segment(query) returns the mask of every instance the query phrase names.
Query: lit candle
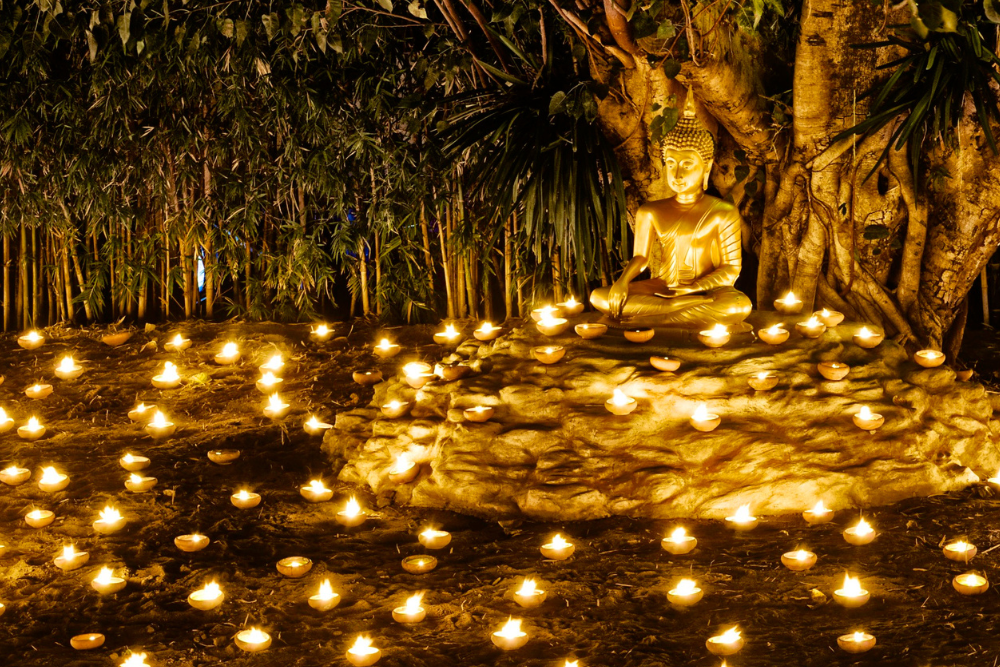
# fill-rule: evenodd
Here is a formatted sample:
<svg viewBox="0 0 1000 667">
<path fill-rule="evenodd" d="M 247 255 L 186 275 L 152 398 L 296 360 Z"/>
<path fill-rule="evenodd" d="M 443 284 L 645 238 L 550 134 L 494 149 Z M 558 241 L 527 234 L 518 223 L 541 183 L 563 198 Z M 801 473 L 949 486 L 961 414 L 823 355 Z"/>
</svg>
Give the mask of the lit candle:
<svg viewBox="0 0 1000 667">
<path fill-rule="evenodd" d="M 75 363 L 73 356 L 64 356 L 55 370 L 56 376 L 64 380 L 73 380 L 79 377 L 83 372 L 83 367 Z"/>
<path fill-rule="evenodd" d="M 230 365 L 236 363 L 241 358 L 241 353 L 236 343 L 232 342 L 226 342 L 221 351 L 215 355 L 214 360 L 217 365 Z"/>
<path fill-rule="evenodd" d="M 332 489 L 327 488 L 321 480 L 315 479 L 310 481 L 308 485 L 304 485 L 300 487 L 300 493 L 307 501 L 315 503 L 329 501 L 332 497 L 333 493 Z"/>
<path fill-rule="evenodd" d="M 277 377 L 270 371 L 266 371 L 256 382 L 256 389 L 262 393 L 272 394 L 275 387 L 283 382 L 283 379 Z"/>
<path fill-rule="evenodd" d="M 130 453 L 127 453 L 119 459 L 121 467 L 130 472 L 137 472 L 147 468 L 150 464 L 150 459 L 144 456 L 134 455 Z"/>
<path fill-rule="evenodd" d="M 608 325 L 601 323 L 585 323 L 575 325 L 574 330 L 577 334 L 579 336 L 584 339 L 595 339 L 605 334 L 608 329 Z"/>
<path fill-rule="evenodd" d="M 854 424 L 860 429 L 868 431 L 874 431 L 881 427 L 884 423 L 884 417 L 880 414 L 876 413 L 872 413 L 867 405 L 863 405 L 857 413 L 853 415 Z"/>
<path fill-rule="evenodd" d="M 69 479 L 67 475 L 58 472 L 55 468 L 50 466 L 42 469 L 42 475 L 38 482 L 38 486 L 41 491 L 48 493 L 58 492 L 63 490 L 69 485 Z"/>
<path fill-rule="evenodd" d="M 870 598 L 869 592 L 861 587 L 860 583 L 858 578 L 853 578 L 846 574 L 842 588 L 838 589 L 834 591 L 834 600 L 846 608 L 855 608 L 864 605 Z"/>
<path fill-rule="evenodd" d="M 32 416 L 25 425 L 18 427 L 17 432 L 19 437 L 28 441 L 36 441 L 45 435 L 46 431 L 46 427 L 40 423 L 36 417 Z"/>
<path fill-rule="evenodd" d="M 565 540 L 560 534 L 556 534 L 549 543 L 543 544 L 540 548 L 541 553 L 546 559 L 555 560 L 564 560 L 570 557 L 575 551 L 575 545 Z"/>
<path fill-rule="evenodd" d="M 362 509 L 356 498 L 352 496 L 345 505 L 344 509 L 336 513 L 336 519 L 342 526 L 350 528 L 358 526 L 364 523 L 367 519 L 367 515 Z"/>
<path fill-rule="evenodd" d="M 853 342 L 860 347 L 867 349 L 873 348 L 879 345 L 885 337 L 881 332 L 874 332 L 863 326 L 853 337 Z"/>
<path fill-rule="evenodd" d="M 393 419 L 398 418 L 406 414 L 409 410 L 410 406 L 410 402 L 393 399 L 392 401 L 381 406 L 382 413 L 386 418 Z"/>
<path fill-rule="evenodd" d="M 333 591 L 330 581 L 326 579 L 321 584 L 316 595 L 309 596 L 308 603 L 312 608 L 322 612 L 328 611 L 338 605 L 341 597 Z"/>
<path fill-rule="evenodd" d="M 826 327 L 834 327 L 841 323 L 844 318 L 844 314 L 840 312 L 831 310 L 825 308 L 814 314 Z"/>
<path fill-rule="evenodd" d="M 968 563 L 971 559 L 975 557 L 977 553 L 977 549 L 975 545 L 968 543 L 963 540 L 945 544 L 943 548 L 943 553 L 946 558 L 950 560 Z"/>
<path fill-rule="evenodd" d="M 699 341 L 708 348 L 718 348 L 723 346 L 730 341 L 731 335 L 727 328 L 720 323 L 716 323 L 711 329 L 700 331 L 697 336 Z"/>
<path fill-rule="evenodd" d="M 987 591 L 989 587 L 989 583 L 986 578 L 978 574 L 969 572 L 959 575 L 953 578 L 953 586 L 958 593 L 965 595 L 976 595 L 981 594 Z"/>
<path fill-rule="evenodd" d="M 408 598 L 404 606 L 394 608 L 392 612 L 392 617 L 394 621 L 403 624 L 413 624 L 421 622 L 426 616 L 426 611 L 421 605 L 423 594 L 418 593 Z"/>
<path fill-rule="evenodd" d="M 481 405 L 463 410 L 463 415 L 467 421 L 480 423 L 488 421 L 493 415 L 495 411 L 494 407 Z"/>
<path fill-rule="evenodd" d="M 429 572 L 436 568 L 437 560 L 434 556 L 424 555 L 413 555 L 405 557 L 402 561 L 402 566 L 405 571 L 412 574 L 424 574 Z"/>
<path fill-rule="evenodd" d="M 13 427 L 14 421 L 13 419 L 9 417 L 3 408 L 0 408 L 0 433 L 4 433 L 8 431 Z"/>
<path fill-rule="evenodd" d="M 612 397 L 605 401 L 605 408 L 613 414 L 620 416 L 628 415 L 636 409 L 637 405 L 636 399 L 628 396 L 623 393 L 620 388 L 614 388 Z"/>
<path fill-rule="evenodd" d="M 43 399 L 48 396 L 53 392 L 53 387 L 49 384 L 36 383 L 26 388 L 24 393 L 28 398 L 37 399 Z"/>
<path fill-rule="evenodd" d="M 756 391 L 767 391 L 774 388 L 777 384 L 779 380 L 778 374 L 764 371 L 754 374 L 750 375 L 748 379 L 748 383 L 751 388 Z"/>
<path fill-rule="evenodd" d="M 175 364 L 171 362 L 167 361 L 164 365 L 162 372 L 152 378 L 152 385 L 157 388 L 162 389 L 171 389 L 177 387 L 181 381 Z"/>
<path fill-rule="evenodd" d="M 157 410 L 152 419 L 144 428 L 145 432 L 153 438 L 157 440 L 169 438 L 176 430 L 176 425 L 172 422 L 168 421 L 161 411 Z"/>
<path fill-rule="evenodd" d="M 664 372 L 674 372 L 680 367 L 680 360 L 661 356 L 650 356 L 650 364 L 657 370 Z"/>
<path fill-rule="evenodd" d="M 734 655 L 740 651 L 744 645 L 744 640 L 740 632 L 737 627 L 733 627 L 721 634 L 710 637 L 706 642 L 706 646 L 712 655 L 725 656 Z"/>
<path fill-rule="evenodd" d="M 276 567 L 280 574 L 288 578 L 300 578 L 305 576 L 311 569 L 313 564 L 310 558 L 302 557 L 288 557 L 282 559 L 277 562 Z"/>
<path fill-rule="evenodd" d="M 1000 470 L 998 473 L 992 477 L 986 480 L 989 486 L 996 491 L 1000 492 Z"/>
<path fill-rule="evenodd" d="M 315 415 L 310 415 L 309 420 L 304 423 L 303 428 L 305 432 L 311 435 L 319 435 L 332 428 L 334 426 L 329 423 L 319 421 Z"/>
<path fill-rule="evenodd" d="M 395 484 L 403 484 L 408 483 L 414 479 L 418 473 L 419 469 L 415 462 L 405 455 L 396 459 L 390 467 L 388 473 L 389 481 Z"/>
<path fill-rule="evenodd" d="M 105 635 L 98 633 L 88 633 L 71 637 L 70 642 L 72 648 L 76 650 L 92 650 L 98 648 L 104 644 L 105 640 Z"/>
<path fill-rule="evenodd" d="M 813 314 L 807 321 L 796 323 L 796 331 L 801 335 L 807 338 L 817 338 L 825 332 L 826 326 Z"/>
<path fill-rule="evenodd" d="M 943 364 L 945 360 L 945 356 L 942 352 L 930 349 L 917 351 L 914 355 L 914 359 L 921 367 L 932 368 L 937 367 Z"/>
<path fill-rule="evenodd" d="M 515 650 L 524 646 L 527 642 L 529 637 L 521 628 L 522 620 L 509 618 L 501 629 L 492 633 L 491 638 L 493 643 L 499 648 L 505 651 Z"/>
<path fill-rule="evenodd" d="M 417 389 L 421 388 L 431 380 L 434 376 L 430 365 L 423 362 L 410 362 L 403 367 L 403 371 L 405 380 L 410 387 Z"/>
<path fill-rule="evenodd" d="M 152 489 L 157 483 L 157 479 L 154 477 L 142 476 L 132 473 L 125 482 L 125 486 L 127 490 L 133 493 L 144 493 Z"/>
<path fill-rule="evenodd" d="M 240 509 L 251 509 L 259 505 L 261 501 L 260 493 L 250 492 L 245 489 L 242 489 L 231 495 L 231 503 L 236 507 Z"/>
<path fill-rule="evenodd" d="M 846 364 L 834 361 L 824 361 L 817 364 L 817 369 L 820 375 L 827 380 L 834 381 L 841 381 L 850 373 L 850 367 Z"/>
<path fill-rule="evenodd" d="M 238 633 L 235 638 L 236 645 L 242 650 L 249 653 L 254 653 L 266 650 L 271 645 L 271 639 L 270 635 L 255 627 L 253 627 L 248 630 L 244 630 Z"/>
<path fill-rule="evenodd" d="M 562 346 L 540 346 L 532 348 L 532 352 L 535 359 L 542 363 L 547 365 L 556 363 L 565 356 L 565 348 Z"/>
<path fill-rule="evenodd" d="M 379 649 L 372 646 L 372 640 L 366 636 L 358 636 L 353 644 L 348 650 L 346 654 L 347 660 L 355 667 L 368 667 L 374 664 L 379 660 L 381 653 Z"/>
<path fill-rule="evenodd" d="M 873 648 L 876 643 L 876 639 L 873 635 L 858 631 L 851 634 L 839 636 L 837 640 L 838 646 L 847 653 L 856 654 L 864 653 Z"/>
<path fill-rule="evenodd" d="M 188 349 L 191 345 L 191 341 L 178 332 L 175 336 L 164 344 L 164 350 L 170 352 L 180 352 Z"/>
<path fill-rule="evenodd" d="M 221 605 L 224 600 L 224 594 L 218 584 L 214 580 L 203 587 L 203 588 L 192 592 L 187 598 L 188 602 L 193 608 L 204 611 L 208 611 L 216 608 Z"/>
<path fill-rule="evenodd" d="M 543 313 L 541 318 L 536 323 L 536 327 L 539 332 L 547 336 L 556 336 L 562 334 L 569 326 L 569 321 L 561 317 L 554 317 L 551 311 Z"/>
<path fill-rule="evenodd" d="M 269 398 L 267 404 L 263 409 L 264 415 L 272 419 L 278 419 L 285 415 L 289 407 L 289 404 L 283 402 L 277 393 L 272 393 Z"/>
<path fill-rule="evenodd" d="M 324 342 L 330 338 L 333 332 L 326 324 L 319 324 L 310 331 L 310 338 L 318 342 Z"/>
<path fill-rule="evenodd" d="M 683 555 L 691 552 L 697 545 L 697 539 L 687 534 L 685 528 L 676 526 L 669 536 L 662 538 L 661 543 L 661 547 L 665 550 L 674 555 Z"/>
<path fill-rule="evenodd" d="M 80 568 L 89 561 L 89 553 L 76 551 L 75 546 L 71 544 L 63 547 L 61 553 L 54 558 L 54 564 L 60 569 L 64 571 L 71 571 Z"/>
<path fill-rule="evenodd" d="M 702 403 L 698 405 L 689 420 L 689 424 L 697 430 L 704 432 L 709 432 L 718 427 L 721 422 L 721 418 L 718 414 L 709 413 L 706 405 Z"/>
<path fill-rule="evenodd" d="M 217 450 L 209 450 L 207 453 L 209 460 L 219 465 L 229 465 L 239 458 L 241 453 L 240 450 L 230 449 L 221 449 Z"/>
<path fill-rule="evenodd" d="M 150 667 L 146 661 L 146 653 L 131 653 L 119 667 Z"/>
<path fill-rule="evenodd" d="M 789 331 L 782 327 L 782 323 L 777 323 L 768 328 L 758 330 L 758 336 L 761 340 L 770 345 L 779 345 L 787 341 L 790 335 Z"/>
<path fill-rule="evenodd" d="M 180 535 L 173 540 L 175 545 L 181 552 L 191 553 L 201 551 L 211 543 L 207 536 L 195 533 L 191 534 Z"/>
<path fill-rule="evenodd" d="M 543 319 L 549 319 L 560 316 L 563 312 L 558 308 L 551 305 L 542 306 L 544 307 L 533 309 L 530 314 L 533 321 L 538 322 Z"/>
<path fill-rule="evenodd" d="M 42 528 L 51 524 L 54 520 L 55 516 L 53 512 L 48 510 L 34 509 L 36 510 L 29 511 L 25 516 L 25 521 L 30 527 L 37 528 Z"/>
<path fill-rule="evenodd" d="M 98 575 L 92 579 L 91 584 L 92 588 L 100 594 L 103 595 L 116 593 L 124 588 L 126 584 L 125 578 L 115 576 L 112 570 L 103 566 Z"/>
<path fill-rule="evenodd" d="M 477 340 L 484 341 L 490 341 L 496 339 L 500 334 L 502 330 L 500 327 L 495 327 L 490 321 L 485 321 L 474 332 L 474 336 Z"/>
<path fill-rule="evenodd" d="M 418 540 L 421 545 L 428 549 L 434 550 L 441 549 L 447 546 L 451 543 L 452 537 L 451 533 L 442 530 L 438 530 L 431 528 L 427 528 L 418 535 Z"/>
<path fill-rule="evenodd" d="M 35 330 L 31 330 L 26 334 L 19 336 L 17 341 L 19 346 L 27 350 L 33 350 L 42 346 L 46 339 Z"/>
<path fill-rule="evenodd" d="M 733 528 L 738 531 L 750 531 L 758 525 L 758 519 L 754 516 L 751 513 L 749 504 L 744 504 L 739 507 L 734 515 L 724 519 Z"/>
<path fill-rule="evenodd" d="M 443 332 L 438 332 L 433 335 L 434 342 L 441 345 L 457 343 L 461 337 L 461 332 L 458 331 L 453 324 L 448 324 Z"/>
<path fill-rule="evenodd" d="M 128 412 L 129 419 L 134 422 L 145 422 L 154 414 L 156 407 L 155 405 L 148 405 L 144 403 L 140 403 L 140 404 Z"/>
<path fill-rule="evenodd" d="M 275 375 L 277 375 L 281 373 L 285 366 L 282 355 L 279 353 L 275 353 L 265 363 L 260 365 L 259 368 L 262 373 L 269 372 Z"/>
<path fill-rule="evenodd" d="M 538 589 L 534 579 L 526 578 L 518 589 L 514 591 L 513 596 L 516 603 L 520 606 L 527 609 L 538 607 L 544 602 L 547 597 L 546 591 Z"/>
<path fill-rule="evenodd" d="M 833 518 L 833 511 L 825 507 L 823 501 L 819 500 L 811 509 L 805 510 L 802 514 L 804 519 L 810 524 L 820 524 L 828 522 Z"/>
<path fill-rule="evenodd" d="M 639 344 L 646 343 L 654 337 L 655 333 L 655 329 L 651 328 L 639 328 L 635 329 L 627 329 L 622 332 L 627 341 Z"/>
<path fill-rule="evenodd" d="M 843 531 L 843 536 L 846 541 L 851 544 L 857 546 L 867 545 L 874 540 L 877 534 L 868 523 L 862 517 L 856 525 L 848 528 Z"/>
<path fill-rule="evenodd" d="M 774 303 L 775 310 L 783 314 L 796 314 L 800 312 L 803 306 L 803 302 L 795 296 L 794 292 L 790 291 L 782 298 L 776 299 Z"/>
<path fill-rule="evenodd" d="M 398 354 L 401 348 L 398 344 L 392 342 L 387 338 L 382 338 L 377 345 L 374 346 L 374 353 L 380 358 L 385 359 L 393 357 Z"/>
<path fill-rule="evenodd" d="M 9 466 L 0 472 L 0 482 L 12 486 L 16 486 L 21 484 L 30 479 L 31 473 L 29 469 L 15 466 Z"/>
<path fill-rule="evenodd" d="M 815 553 L 802 549 L 782 554 L 781 559 L 781 563 L 790 570 L 796 572 L 805 571 L 813 567 L 817 561 L 817 557 Z"/>
<path fill-rule="evenodd" d="M 93 524 L 94 530 L 100 534 L 107 535 L 113 534 L 122 528 L 126 522 L 118 510 L 107 505 L 100 513 L 98 518 Z"/>
<path fill-rule="evenodd" d="M 362 371 L 354 371 L 352 375 L 354 381 L 359 384 L 364 386 L 376 384 L 382 381 L 383 377 L 381 370 Z"/>
<path fill-rule="evenodd" d="M 571 295 L 568 300 L 558 303 L 557 307 L 568 317 L 579 315 L 584 310 L 584 304 L 576 300 L 575 296 Z"/>
<path fill-rule="evenodd" d="M 669 603 L 682 607 L 692 606 L 702 599 L 703 595 L 703 591 L 699 588 L 694 580 L 686 579 L 681 579 L 675 588 L 669 590 L 667 595 Z"/>
</svg>

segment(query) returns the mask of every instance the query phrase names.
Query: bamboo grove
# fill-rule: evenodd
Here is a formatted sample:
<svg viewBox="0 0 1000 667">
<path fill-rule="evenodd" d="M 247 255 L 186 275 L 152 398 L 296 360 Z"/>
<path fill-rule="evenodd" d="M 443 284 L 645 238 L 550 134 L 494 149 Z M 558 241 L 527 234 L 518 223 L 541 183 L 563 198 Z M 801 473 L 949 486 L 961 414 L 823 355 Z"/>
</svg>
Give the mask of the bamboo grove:
<svg viewBox="0 0 1000 667">
<path fill-rule="evenodd" d="M 67 322 L 233 317 L 292 320 L 336 313 L 405 321 L 485 315 L 496 319 L 519 314 L 538 292 L 586 289 L 586 283 L 606 281 L 616 271 L 626 234 L 624 203 L 612 149 L 596 128 L 583 53 L 563 25 L 546 29 L 544 5 L 512 3 L 479 34 L 495 48 L 488 64 L 470 48 L 454 48 L 459 34 L 449 16 L 419 2 L 395 9 L 389 0 L 355 5 L 241 2 L 93 2 L 24 0 L 0 3 L 0 233 L 3 239 L 4 330 Z"/>
</svg>

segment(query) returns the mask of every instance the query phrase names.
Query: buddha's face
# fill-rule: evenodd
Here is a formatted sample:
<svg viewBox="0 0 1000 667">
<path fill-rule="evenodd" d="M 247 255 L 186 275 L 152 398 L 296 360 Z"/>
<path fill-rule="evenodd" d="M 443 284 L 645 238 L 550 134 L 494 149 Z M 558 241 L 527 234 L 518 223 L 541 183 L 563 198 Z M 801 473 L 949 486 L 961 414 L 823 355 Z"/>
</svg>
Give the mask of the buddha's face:
<svg viewBox="0 0 1000 667">
<path fill-rule="evenodd" d="M 667 148 L 664 152 L 664 167 L 668 186 L 677 194 L 691 194 L 702 191 L 706 188 L 711 165 L 711 161 L 705 162 L 701 156 L 696 150 Z"/>
</svg>

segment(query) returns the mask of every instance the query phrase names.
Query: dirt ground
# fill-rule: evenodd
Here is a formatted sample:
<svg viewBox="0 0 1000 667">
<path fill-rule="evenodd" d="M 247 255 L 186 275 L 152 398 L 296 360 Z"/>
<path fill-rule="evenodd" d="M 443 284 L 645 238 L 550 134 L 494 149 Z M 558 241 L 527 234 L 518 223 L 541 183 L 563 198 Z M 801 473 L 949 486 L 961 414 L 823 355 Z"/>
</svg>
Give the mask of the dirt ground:
<svg viewBox="0 0 1000 667">
<path fill-rule="evenodd" d="M 675 524 L 621 519 L 553 525 L 491 522 L 452 514 L 375 506 L 375 499 L 359 493 L 359 500 L 376 515 L 359 529 L 342 529 L 333 515 L 355 490 L 339 483 L 319 453 L 320 440 L 300 427 L 309 411 L 330 422 L 339 410 L 368 401 L 372 390 L 353 384 L 351 370 L 377 365 L 367 350 L 376 332 L 338 325 L 339 342 L 310 343 L 306 327 L 231 323 L 184 325 L 136 335 L 119 349 L 102 345 L 99 330 L 45 330 L 50 339 L 39 351 L 22 351 L 11 334 L 0 339 L 0 404 L 19 426 L 34 414 L 50 429 L 44 440 L 27 444 L 12 431 L 0 436 L 0 468 L 14 463 L 34 470 L 34 479 L 18 487 L 0 487 L 0 543 L 8 546 L 0 561 L 0 666 L 118 665 L 129 650 L 147 652 L 149 665 L 344 665 L 344 653 L 359 632 L 371 635 L 387 667 L 508 665 L 561 666 L 567 658 L 588 666 L 714 666 L 723 662 L 706 651 L 705 639 L 737 623 L 747 639 L 745 649 L 727 661 L 732 666 L 851 665 L 996 665 L 1000 659 L 1000 597 L 994 589 L 974 598 L 952 590 L 951 577 L 971 569 L 993 576 L 1000 542 L 999 501 L 985 485 L 951 496 L 914 500 L 864 513 L 880 534 L 870 546 L 852 547 L 840 532 L 857 520 L 857 512 L 840 512 L 833 523 L 810 527 L 798 516 L 765 519 L 753 533 L 735 534 L 717 522 L 684 522 L 700 544 L 689 556 L 670 556 L 658 541 Z M 281 392 L 294 412 L 277 423 L 262 416 L 263 396 L 254 387 L 258 366 L 278 349 L 292 362 Z M 444 527 L 455 537 L 432 573 L 414 576 L 401 570 L 402 557 L 424 551 L 415 537 L 426 524 Z M 139 400 L 158 403 L 180 427 L 174 438 L 154 442 L 125 416 Z M 159 478 L 154 494 L 130 494 L 117 459 L 127 451 L 153 459 L 147 474 Z M 523 649 L 502 654 L 488 637 L 510 616 L 522 618 L 531 639 Z M 843 609 L 831 600 L 847 572 L 859 577 L 873 599 L 861 609 Z M 510 597 L 511 590 L 526 575 L 537 577 L 550 598 L 537 610 L 521 610 Z M 416 591 L 426 591 L 427 620 L 417 626 L 399 626 L 389 612 Z M 674 608 L 665 593 L 681 577 L 695 578 L 707 594 L 692 608 Z M 243 654 L 232 642 L 236 631 L 258 626 L 273 634 L 272 648 L 258 655 Z M 203 612 L 188 607 L 186 595 L 214 578 L 227 597 L 218 610 Z M 836 636 L 861 628 L 877 636 L 878 646 L 855 658 L 837 650 Z M 91 589 L 89 581 L 104 564 L 128 575 L 127 588 L 104 598 Z M 121 509 L 129 524 L 114 536 L 96 536 L 90 525 L 108 502 Z M 544 561 L 537 548 L 557 531 L 578 545 L 575 556 L 564 562 Z M 780 566 L 779 555 L 802 545 L 820 555 L 816 568 L 797 575 Z M 939 545 L 957 537 L 976 543 L 981 554 L 968 566 L 943 559 Z M 430 358 L 440 354 L 425 327 L 392 331 L 398 341 Z M 337 609 L 320 614 L 305 602 L 325 577 L 344 598 Z M 309 556 L 316 565 L 304 579 L 283 579 L 274 568 L 280 557 Z M 53 465 L 72 478 L 66 491 L 44 494 L 35 483 L 43 465 Z M 89 564 L 65 574 L 51 560 L 69 542 L 90 553 Z M 331 503 L 309 504 L 299 496 L 298 486 L 320 476 L 336 491 Z M 176 390 L 155 391 L 148 380 L 170 359 L 187 380 Z M 237 367 L 215 367 L 210 358 L 229 339 L 239 341 L 244 357 Z M 174 536 L 197 531 L 213 539 L 206 550 L 188 555 L 173 547 Z M 78 381 L 56 380 L 52 368 L 68 352 L 88 369 Z M 229 494 L 243 485 L 262 494 L 264 502 L 255 510 L 238 510 L 229 502 Z M 87 631 L 106 634 L 106 646 L 88 653 L 71 650 L 68 638 Z M 53 509 L 57 521 L 44 529 L 29 529 L 22 517 L 32 508 Z M 241 459 L 225 468 L 208 462 L 206 451 L 220 448 L 241 449 Z M 195 344 L 184 353 L 164 353 L 161 343 L 182 330 Z M 56 387 L 51 397 L 36 401 L 24 397 L 23 388 L 43 379 Z M 377 364 L 391 373 L 395 362 Z"/>
</svg>

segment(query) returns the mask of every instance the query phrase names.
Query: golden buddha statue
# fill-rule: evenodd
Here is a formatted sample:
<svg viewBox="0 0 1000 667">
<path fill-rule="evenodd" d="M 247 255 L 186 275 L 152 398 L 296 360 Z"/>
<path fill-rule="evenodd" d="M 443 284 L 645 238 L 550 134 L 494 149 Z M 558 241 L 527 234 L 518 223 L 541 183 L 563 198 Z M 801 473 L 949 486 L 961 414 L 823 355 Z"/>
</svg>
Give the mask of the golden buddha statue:
<svg viewBox="0 0 1000 667">
<path fill-rule="evenodd" d="M 751 312 L 751 300 L 733 286 L 741 270 L 741 241 L 742 219 L 736 207 L 720 199 L 705 194 L 715 151 L 715 139 L 696 117 L 693 99 L 689 93 L 682 117 L 663 140 L 663 159 L 666 182 L 676 194 L 670 198 L 645 202 L 636 212 L 633 256 L 619 278 L 609 287 L 598 288 L 591 293 L 590 302 L 615 327 L 643 326 L 700 327 L 717 323 L 732 325 L 741 323 Z M 657 271 L 647 280 L 635 280 L 648 266 L 653 243 L 661 243 L 663 260 Z"/>
</svg>

